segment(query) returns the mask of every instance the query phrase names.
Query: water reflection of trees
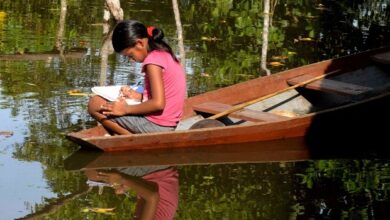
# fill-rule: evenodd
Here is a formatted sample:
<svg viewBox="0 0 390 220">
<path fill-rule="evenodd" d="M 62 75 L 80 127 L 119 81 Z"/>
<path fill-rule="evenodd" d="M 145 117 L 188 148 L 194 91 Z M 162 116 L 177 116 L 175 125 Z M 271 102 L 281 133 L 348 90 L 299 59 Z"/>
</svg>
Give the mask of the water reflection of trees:
<svg viewBox="0 0 390 220">
<path fill-rule="evenodd" d="M 188 2 L 189 11 L 184 16 L 185 22 L 192 24 L 187 29 L 192 35 L 188 37 L 200 46 L 192 46 L 197 49 L 192 53 L 209 54 L 195 62 L 203 64 L 195 67 L 192 90 L 192 94 L 214 89 L 254 77 L 259 75 L 260 60 L 258 56 L 261 45 L 261 35 L 263 15 L 258 12 L 263 10 L 262 2 L 236 1 L 232 3 L 225 1 L 217 2 L 200 1 L 196 2 Z M 364 40 L 362 33 L 363 28 L 355 29 L 346 24 L 353 22 L 347 16 L 359 13 L 359 1 L 324 1 L 320 4 L 307 1 L 279 1 L 275 8 L 269 35 L 269 49 L 268 53 L 270 58 L 274 57 L 275 66 L 268 64 L 272 72 L 277 72 L 285 69 L 303 65 L 317 61 L 356 52 L 385 44 L 388 40 L 388 27 L 382 27 L 378 30 L 370 32 L 370 38 L 374 39 L 386 34 L 382 40 Z M 386 10 L 380 9 L 381 16 L 385 14 L 386 19 L 377 20 L 372 15 L 369 19 L 372 24 L 383 24 L 383 20 L 388 21 L 388 6 Z M 371 12 L 379 7 L 383 8 L 383 3 L 371 1 L 368 4 L 377 6 L 372 8 Z M 204 17 L 208 19 L 202 22 L 198 21 Z M 204 42 L 197 43 L 201 38 Z M 203 57 L 195 54 L 193 57 Z M 199 12 L 194 10 L 200 8 Z"/>
<path fill-rule="evenodd" d="M 359 160 L 332 160 L 330 161 L 319 161 L 288 163 L 240 164 L 232 164 L 201 166 L 185 166 L 179 167 L 180 197 L 176 219 L 276 219 L 319 218 L 340 219 L 344 217 L 362 219 L 368 216 L 373 218 L 384 219 L 388 217 L 377 209 L 389 199 L 389 182 L 388 178 L 389 168 L 383 161 Z M 80 211 L 82 207 L 116 207 L 115 212 L 116 218 L 121 219 L 130 218 L 132 212 L 135 208 L 135 195 L 131 193 L 130 197 L 115 195 L 112 189 L 106 187 L 101 195 L 96 189 L 65 202 L 52 213 L 45 217 L 51 219 L 82 219 L 86 218 L 105 219 L 106 215 L 97 215 L 93 213 L 84 213 Z M 79 182 L 70 184 L 78 189 L 85 187 L 86 178 L 79 177 Z M 62 187 L 67 188 L 69 183 L 64 180 Z M 45 202 L 56 204 L 56 199 L 52 199 Z M 69 180 L 75 179 L 75 176 L 68 176 Z M 43 209 L 45 203 L 38 206 Z M 77 175 L 78 172 L 67 173 Z M 78 191 L 71 188 L 74 193 Z"/>
<path fill-rule="evenodd" d="M 390 188 L 388 175 L 389 169 L 386 161 L 374 160 L 330 160 L 328 161 L 319 161 L 309 164 L 304 173 L 298 175 L 302 178 L 302 182 L 307 188 L 304 193 L 299 196 L 299 204 L 305 207 L 305 211 L 303 215 L 307 218 L 313 217 L 318 218 L 341 219 L 339 218 L 376 219 L 388 219 L 390 214 L 388 211 L 384 211 L 383 207 L 387 207 L 390 200 L 389 193 Z"/>
<path fill-rule="evenodd" d="M 28 134 L 22 144 L 15 145 L 14 155 L 17 159 L 29 161 L 40 161 L 45 168 L 45 178 L 54 192 L 61 196 L 78 190 L 84 180 L 79 174 L 62 171 L 62 160 L 73 151 L 75 146 L 69 144 L 62 136 L 68 131 L 80 129 L 88 125 L 88 117 L 85 111 L 87 98 L 67 96 L 66 90 L 77 88 L 88 88 L 99 83 L 99 58 L 93 54 L 101 47 L 101 28 L 95 18 L 101 18 L 101 8 L 96 5 L 95 1 L 68 1 L 67 20 L 63 43 L 64 48 L 81 47 L 88 48 L 90 54 L 81 59 L 64 63 L 57 59 L 47 63 L 41 61 L 35 62 L 1 62 L 1 93 L 8 98 L 1 102 L 1 107 L 12 109 L 13 116 L 22 115 L 28 123 Z M 274 72 L 328 58 L 355 52 L 384 44 L 388 41 L 388 7 L 383 7 L 386 2 L 374 1 L 324 1 L 322 6 L 308 1 L 280 1 L 276 6 L 269 37 L 269 58 L 276 56 L 283 57 L 276 60 L 285 65 L 269 68 Z M 210 90 L 259 76 L 262 21 L 263 15 L 258 12 L 263 10 L 262 1 L 181 1 L 180 8 L 185 29 L 186 43 L 188 48 L 187 59 L 193 74 L 190 78 L 190 95 Z M 278 202 L 287 206 L 286 202 L 267 194 L 267 190 L 274 192 L 280 190 L 280 181 L 276 178 L 287 178 L 287 182 L 296 177 L 288 176 L 278 177 L 265 175 L 266 167 L 222 167 L 182 168 L 184 175 L 184 190 L 182 206 L 179 211 L 179 216 L 194 215 L 202 215 L 199 211 L 205 203 L 213 207 L 204 215 L 219 216 L 223 211 L 234 215 L 232 207 L 245 208 L 244 214 L 255 215 L 250 207 L 254 206 L 272 215 L 270 209 L 279 210 Z M 7 44 L 0 44 L 0 54 L 50 51 L 54 46 L 60 16 L 59 3 L 42 0 L 32 2 L 8 0 L 1 0 L 0 5 L 1 10 L 14 9 L 19 12 L 7 16 L 2 25 L 16 27 L 3 32 L 0 41 L 7 41 Z M 375 163 L 366 166 L 348 164 L 346 170 L 357 175 L 370 174 L 365 178 L 357 179 L 344 177 L 335 166 L 346 165 L 329 162 L 326 166 L 326 172 L 319 168 L 323 162 L 314 162 L 313 167 L 303 173 L 307 186 L 316 181 L 315 175 L 330 172 L 333 179 L 340 178 L 349 193 L 359 193 L 367 189 L 375 195 L 386 195 L 388 188 L 383 182 L 374 182 L 370 185 L 350 191 L 350 185 L 361 185 L 370 179 L 377 180 L 388 170 Z M 122 5 L 129 15 L 150 24 L 157 24 L 163 27 L 170 39 L 174 39 L 176 29 L 173 23 L 171 10 L 158 10 L 149 4 L 142 2 L 135 5 Z M 67 216 L 68 210 L 76 210 L 91 200 L 101 200 L 104 205 L 122 204 L 120 200 L 108 196 L 104 198 L 92 195 L 87 198 L 75 200 L 55 214 L 59 216 Z M 233 177 L 235 170 L 242 171 L 240 179 L 230 179 L 231 185 L 225 185 L 223 173 L 232 173 Z M 25 27 L 32 33 L 43 33 L 38 37 L 26 38 Z M 282 198 L 288 198 L 296 192 L 286 189 Z M 254 174 L 261 176 L 262 189 L 258 189 L 259 185 L 258 179 L 252 179 Z M 268 199 L 276 203 L 264 207 L 259 201 L 268 202 Z M 37 206 L 37 210 L 52 200 L 48 199 Z M 133 203 L 128 201 L 123 204 L 123 210 Z M 83 214 L 72 212 L 73 217 Z M 145 11 L 154 9 L 153 14 Z M 383 186 L 385 191 L 376 190 Z M 278 172 L 288 172 L 281 168 Z M 114 57 L 109 63 L 115 63 Z M 295 201 L 298 207 L 303 205 Z M 239 189 L 234 187 L 246 185 Z"/>
</svg>

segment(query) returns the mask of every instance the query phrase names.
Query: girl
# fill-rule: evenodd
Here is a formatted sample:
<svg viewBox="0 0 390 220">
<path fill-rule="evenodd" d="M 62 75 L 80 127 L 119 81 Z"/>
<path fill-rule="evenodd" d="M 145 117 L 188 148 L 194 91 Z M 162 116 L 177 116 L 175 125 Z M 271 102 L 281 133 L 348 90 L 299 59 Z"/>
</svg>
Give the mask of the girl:
<svg viewBox="0 0 390 220">
<path fill-rule="evenodd" d="M 149 166 L 147 167 L 130 167 L 108 170 L 93 170 L 89 169 L 85 171 L 85 174 L 89 180 L 101 182 L 105 183 L 114 188 L 116 194 L 124 194 L 130 191 L 137 193 L 137 201 L 134 215 L 134 219 L 143 219 L 166 220 L 174 219 L 178 207 L 179 191 L 179 174 L 175 167 L 155 166 Z"/>
<path fill-rule="evenodd" d="M 114 102 L 110 102 L 99 96 L 92 97 L 88 105 L 88 112 L 107 129 L 112 133 L 117 134 L 143 133 L 161 131 L 169 131 L 174 130 L 183 113 L 184 102 L 186 90 L 185 76 L 184 71 L 169 45 L 163 41 L 164 35 L 161 29 L 150 27 L 146 28 L 142 23 L 134 20 L 127 20 L 117 24 L 113 32 L 112 40 L 113 46 L 115 51 L 137 62 L 143 62 L 142 70 L 145 74 L 144 90 L 143 93 L 138 93 L 128 87 L 123 87 L 121 91 L 123 97 Z M 142 104 L 132 105 L 127 105 L 124 97 L 140 100 Z"/>
</svg>

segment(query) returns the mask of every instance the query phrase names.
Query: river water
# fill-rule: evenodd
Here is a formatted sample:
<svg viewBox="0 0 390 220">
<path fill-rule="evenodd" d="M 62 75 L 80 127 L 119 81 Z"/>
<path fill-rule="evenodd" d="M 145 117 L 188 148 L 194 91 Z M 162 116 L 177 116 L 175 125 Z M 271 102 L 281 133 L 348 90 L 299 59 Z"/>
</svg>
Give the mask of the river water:
<svg viewBox="0 0 390 220">
<path fill-rule="evenodd" d="M 107 188 L 100 194 L 96 188 L 89 192 L 86 182 L 89 174 L 75 168 L 71 170 L 64 164 L 80 147 L 65 139 L 65 133 L 93 126 L 95 123 L 85 110 L 90 88 L 97 85 L 134 84 L 141 80 L 139 64 L 129 62 L 115 53 L 108 53 L 108 60 L 101 59 L 108 52 L 104 50 L 105 29 L 114 26 L 103 23 L 103 1 L 1 0 L 0 5 L 0 132 L 9 132 L 10 136 L 0 134 L 0 219 L 128 219 L 132 217 L 136 202 L 135 194 L 115 195 L 112 189 Z M 234 161 L 215 164 L 177 164 L 179 191 L 176 219 L 302 219 L 315 218 L 384 219 L 389 218 L 390 161 L 383 159 L 342 159 L 330 158 L 325 160 L 285 161 L 259 161 L 247 159 L 246 163 Z M 271 1 L 271 20 L 266 67 L 273 73 L 322 60 L 346 55 L 386 45 L 389 41 L 389 6 L 387 1 L 372 0 L 368 1 L 349 0 L 335 1 L 283 1 Z M 265 70 L 260 69 L 263 25 L 263 1 L 229 0 L 216 1 L 196 0 L 179 1 L 185 49 L 185 68 L 187 75 L 189 96 L 265 75 Z M 168 1 L 145 0 L 121 2 L 125 18 L 140 20 L 146 24 L 160 27 L 165 31 L 166 39 L 179 55 L 179 50 L 172 3 Z M 114 215 L 96 213 L 86 210 L 87 207 L 115 207 Z"/>
</svg>

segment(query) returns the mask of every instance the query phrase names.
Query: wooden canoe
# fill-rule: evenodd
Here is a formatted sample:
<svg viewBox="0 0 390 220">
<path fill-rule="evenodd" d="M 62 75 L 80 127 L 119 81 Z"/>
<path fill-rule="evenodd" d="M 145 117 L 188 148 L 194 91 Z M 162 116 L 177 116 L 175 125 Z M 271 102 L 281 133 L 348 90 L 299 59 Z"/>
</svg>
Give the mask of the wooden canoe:
<svg viewBox="0 0 390 220">
<path fill-rule="evenodd" d="M 335 140 L 330 134 L 336 130 L 335 137 L 343 139 L 346 134 L 356 132 L 364 136 L 365 132 L 375 137 L 383 132 L 379 128 L 380 124 L 389 125 L 390 99 L 389 87 L 390 83 L 390 68 L 384 60 L 385 55 L 390 53 L 390 47 L 368 51 L 335 59 L 328 60 L 292 69 L 268 76 L 258 78 L 188 98 L 185 105 L 183 122 L 198 114 L 208 116 L 219 113 L 239 104 L 275 93 L 276 95 L 248 106 L 241 110 L 233 112 L 226 116 L 219 118 L 228 126 L 222 127 L 142 134 L 107 136 L 107 132 L 100 126 L 68 134 L 67 138 L 84 147 L 97 148 L 107 152 L 140 149 L 183 148 L 277 140 L 289 138 L 304 137 L 308 143 L 316 144 L 329 143 L 328 139 Z M 296 89 L 285 90 L 291 86 L 330 72 L 338 72 L 330 77 L 319 79 Z M 283 90 L 287 92 L 278 93 Z"/>
</svg>

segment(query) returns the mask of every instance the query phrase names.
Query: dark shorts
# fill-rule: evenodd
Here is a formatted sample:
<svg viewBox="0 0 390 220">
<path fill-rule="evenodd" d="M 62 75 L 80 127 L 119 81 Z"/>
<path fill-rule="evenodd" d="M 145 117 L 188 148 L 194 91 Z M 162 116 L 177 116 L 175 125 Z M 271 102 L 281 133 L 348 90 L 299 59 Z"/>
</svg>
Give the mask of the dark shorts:
<svg viewBox="0 0 390 220">
<path fill-rule="evenodd" d="M 142 176 L 158 171 L 164 170 L 170 168 L 170 166 L 132 166 L 133 167 L 128 167 L 118 168 L 117 170 L 128 175 L 133 176 Z"/>
<path fill-rule="evenodd" d="M 127 116 L 123 116 L 110 119 L 119 124 L 119 125 L 133 133 L 146 133 L 159 132 L 172 131 L 176 128 L 175 127 L 167 126 L 162 126 L 154 123 L 150 121 L 143 116 L 138 116 L 131 115 Z"/>
</svg>

